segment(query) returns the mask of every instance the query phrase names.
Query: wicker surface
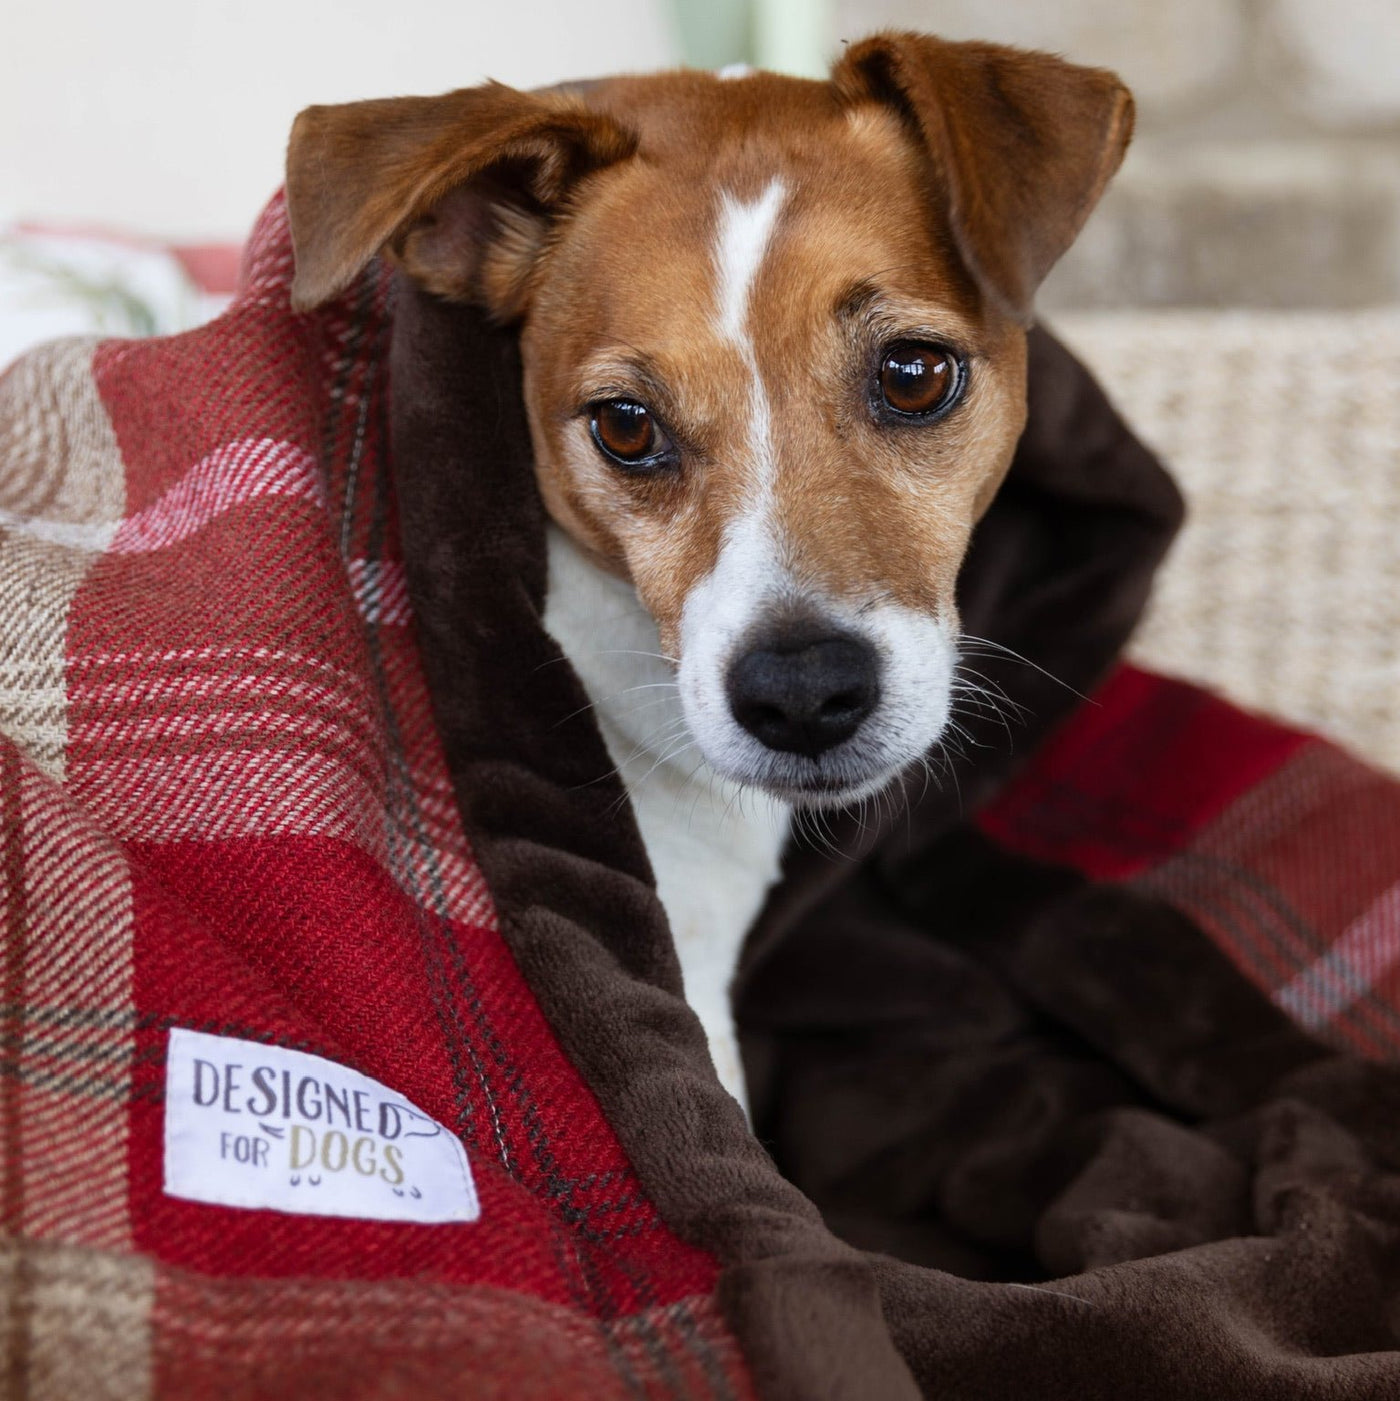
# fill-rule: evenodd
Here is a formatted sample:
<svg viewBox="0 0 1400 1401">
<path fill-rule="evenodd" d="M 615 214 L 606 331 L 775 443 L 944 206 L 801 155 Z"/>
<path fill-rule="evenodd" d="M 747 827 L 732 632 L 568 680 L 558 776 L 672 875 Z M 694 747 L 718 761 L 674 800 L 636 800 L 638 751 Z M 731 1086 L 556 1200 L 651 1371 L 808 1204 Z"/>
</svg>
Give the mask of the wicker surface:
<svg viewBox="0 0 1400 1401">
<path fill-rule="evenodd" d="M 1393 769 L 1400 770 L 1400 307 L 1356 313 L 1141 312 L 1061 316 L 1054 327 L 1094 368 L 1138 432 L 1165 457 L 1189 497 L 1190 519 L 1159 581 L 1152 608 L 1132 648 L 1135 661 L 1219 688 L 1237 701 L 1321 730 Z"/>
</svg>

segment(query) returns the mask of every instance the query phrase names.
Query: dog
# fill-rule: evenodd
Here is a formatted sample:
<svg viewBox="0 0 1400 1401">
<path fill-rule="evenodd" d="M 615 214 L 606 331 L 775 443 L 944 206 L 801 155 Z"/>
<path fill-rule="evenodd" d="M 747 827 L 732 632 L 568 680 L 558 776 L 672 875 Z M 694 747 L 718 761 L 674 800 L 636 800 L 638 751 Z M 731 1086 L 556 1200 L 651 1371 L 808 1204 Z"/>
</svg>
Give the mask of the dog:
<svg viewBox="0 0 1400 1401">
<path fill-rule="evenodd" d="M 688 1000 L 704 1025 L 721 1082 L 743 1103 L 744 1082 L 727 992 L 742 941 L 776 878 L 794 811 L 861 802 L 925 757 L 949 725 L 959 659 L 955 582 L 973 530 L 1005 475 L 1026 417 L 1026 333 L 1038 284 L 1075 237 L 1121 160 L 1132 132 L 1133 100 L 1115 75 L 1038 53 L 889 32 L 850 46 L 824 82 L 739 69 L 620 77 L 527 93 L 492 83 L 443 95 L 307 108 L 290 134 L 286 191 L 296 259 L 293 305 L 305 311 L 341 293 L 376 255 L 388 256 L 425 290 L 519 327 L 524 401 L 550 534 L 548 628 L 581 678 L 630 796 L 677 946 Z"/>
</svg>

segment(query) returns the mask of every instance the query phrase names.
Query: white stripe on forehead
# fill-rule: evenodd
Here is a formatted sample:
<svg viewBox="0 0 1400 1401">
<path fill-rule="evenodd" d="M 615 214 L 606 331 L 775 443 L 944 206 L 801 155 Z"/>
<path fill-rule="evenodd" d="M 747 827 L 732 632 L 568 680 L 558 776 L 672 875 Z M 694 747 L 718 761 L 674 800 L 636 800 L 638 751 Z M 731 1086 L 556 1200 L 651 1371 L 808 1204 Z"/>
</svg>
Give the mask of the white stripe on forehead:
<svg viewBox="0 0 1400 1401">
<path fill-rule="evenodd" d="M 774 178 L 756 201 L 740 202 L 727 192 L 722 196 L 716 237 L 715 260 L 718 272 L 719 330 L 731 341 L 746 342 L 745 321 L 752 286 L 764 258 L 785 194 L 783 183 Z"/>
<path fill-rule="evenodd" d="M 752 289 L 769 246 L 785 193 L 782 182 L 773 178 L 756 201 L 742 202 L 727 192 L 721 196 L 714 251 L 717 280 L 717 327 L 719 334 L 737 348 L 748 377 L 748 411 L 745 486 L 738 511 L 725 525 L 720 550 L 712 572 L 692 589 L 683 607 L 681 620 L 682 694 L 686 692 L 685 676 L 704 678 L 690 685 L 696 696 L 687 706 L 687 721 L 693 731 L 707 722 L 700 712 L 709 712 L 711 726 L 727 711 L 723 681 L 731 654 L 776 591 L 783 587 L 784 571 L 773 525 L 776 468 L 770 406 L 747 323 Z"/>
</svg>

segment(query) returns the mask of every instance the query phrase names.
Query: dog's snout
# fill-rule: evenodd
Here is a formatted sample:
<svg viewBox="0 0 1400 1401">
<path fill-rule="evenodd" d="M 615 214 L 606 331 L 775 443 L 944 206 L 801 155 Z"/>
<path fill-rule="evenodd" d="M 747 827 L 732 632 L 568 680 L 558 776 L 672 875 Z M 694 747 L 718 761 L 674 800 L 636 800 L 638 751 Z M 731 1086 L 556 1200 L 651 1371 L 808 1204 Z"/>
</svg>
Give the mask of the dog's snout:
<svg viewBox="0 0 1400 1401">
<path fill-rule="evenodd" d="M 874 708 L 879 698 L 879 667 L 876 652 L 868 643 L 845 633 L 787 643 L 769 640 L 741 655 L 728 671 L 727 688 L 730 707 L 737 723 L 771 749 L 814 757 L 850 738 Z"/>
</svg>

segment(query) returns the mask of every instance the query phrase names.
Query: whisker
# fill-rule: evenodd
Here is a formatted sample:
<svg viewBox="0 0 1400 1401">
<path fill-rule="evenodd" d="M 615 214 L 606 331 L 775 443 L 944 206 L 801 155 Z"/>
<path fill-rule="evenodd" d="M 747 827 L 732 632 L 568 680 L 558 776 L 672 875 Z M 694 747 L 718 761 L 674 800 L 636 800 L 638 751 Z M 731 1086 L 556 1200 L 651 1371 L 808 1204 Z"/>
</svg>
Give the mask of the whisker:
<svg viewBox="0 0 1400 1401">
<path fill-rule="evenodd" d="M 964 814 L 964 804 L 957 772 L 956 765 L 952 763 L 947 754 L 947 746 L 940 743 L 940 749 L 944 750 L 944 756 L 947 761 L 946 770 L 953 783 L 957 799 L 960 816 Z"/>
<path fill-rule="evenodd" d="M 1031 713 L 1029 708 L 1005 695 L 991 689 L 987 686 L 959 677 L 954 683 L 953 690 L 955 694 L 977 703 L 1002 715 L 1009 714 L 1020 723 L 1024 723 Z"/>
<path fill-rule="evenodd" d="M 991 639 L 977 637 L 973 635 L 964 633 L 959 640 L 959 653 L 962 651 L 961 642 L 965 641 L 993 648 L 996 653 L 1006 656 L 1031 668 L 1086 702 L 1090 699 L 1067 682 L 1052 673 L 1042 666 L 1010 648 Z"/>
<path fill-rule="evenodd" d="M 552 729 L 557 729 L 578 716 L 592 710 L 597 709 L 630 694 L 651 689 L 665 689 L 672 692 L 678 691 L 678 684 L 674 682 L 655 682 L 640 684 L 628 687 L 609 696 L 599 698 L 575 709 L 556 722 Z M 664 703 L 669 697 L 663 696 L 631 708 L 633 714 L 652 705 Z"/>
<path fill-rule="evenodd" d="M 680 666 L 680 659 L 658 652 L 636 649 L 626 649 L 615 648 L 611 649 L 590 649 L 589 654 L 601 656 L 614 655 L 626 655 L 642 657 L 662 661 L 674 666 Z"/>
</svg>

